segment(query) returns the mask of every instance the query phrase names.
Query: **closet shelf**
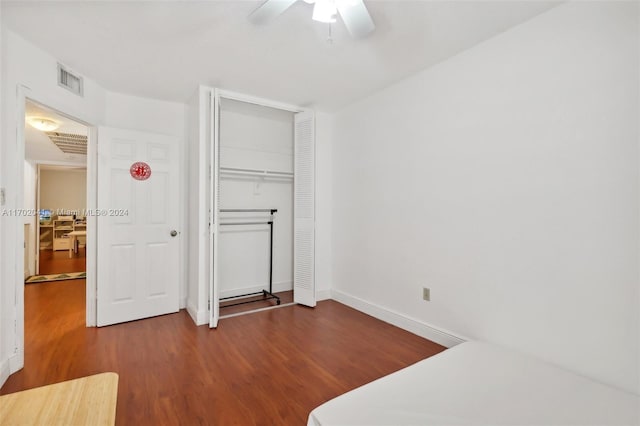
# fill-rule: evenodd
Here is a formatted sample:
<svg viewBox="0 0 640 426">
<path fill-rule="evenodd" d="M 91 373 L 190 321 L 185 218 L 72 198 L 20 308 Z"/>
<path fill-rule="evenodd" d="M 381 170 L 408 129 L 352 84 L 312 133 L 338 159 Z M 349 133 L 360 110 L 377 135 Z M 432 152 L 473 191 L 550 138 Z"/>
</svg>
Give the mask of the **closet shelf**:
<svg viewBox="0 0 640 426">
<path fill-rule="evenodd" d="M 241 175 L 263 177 L 278 178 L 289 179 L 293 179 L 294 174 L 290 172 L 267 170 L 252 169 L 246 168 L 242 168 L 220 167 L 220 175 Z"/>
</svg>

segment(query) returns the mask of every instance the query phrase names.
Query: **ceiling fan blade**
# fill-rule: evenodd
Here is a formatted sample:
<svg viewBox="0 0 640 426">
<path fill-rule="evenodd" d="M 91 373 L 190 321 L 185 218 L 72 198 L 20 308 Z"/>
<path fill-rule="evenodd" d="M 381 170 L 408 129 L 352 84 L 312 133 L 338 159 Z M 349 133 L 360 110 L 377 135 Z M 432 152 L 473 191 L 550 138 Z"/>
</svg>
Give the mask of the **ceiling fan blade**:
<svg viewBox="0 0 640 426">
<path fill-rule="evenodd" d="M 255 24 L 262 24 L 267 22 L 277 17 L 298 0 L 267 0 L 260 6 L 249 15 L 249 20 Z"/>
<path fill-rule="evenodd" d="M 336 5 L 340 15 L 345 25 L 352 36 L 356 38 L 364 37 L 370 33 L 375 29 L 375 25 L 363 1 L 364 0 L 337 0 Z"/>
</svg>

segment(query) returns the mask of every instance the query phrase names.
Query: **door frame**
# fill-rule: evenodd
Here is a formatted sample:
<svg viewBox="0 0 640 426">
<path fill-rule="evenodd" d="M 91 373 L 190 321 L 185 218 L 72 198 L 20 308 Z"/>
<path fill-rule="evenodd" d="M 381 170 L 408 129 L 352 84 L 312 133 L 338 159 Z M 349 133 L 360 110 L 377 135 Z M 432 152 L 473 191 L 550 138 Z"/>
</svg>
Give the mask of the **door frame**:
<svg viewBox="0 0 640 426">
<path fill-rule="evenodd" d="M 40 212 L 40 206 L 41 178 L 40 178 L 42 166 L 54 166 L 74 168 L 79 168 L 77 163 L 54 161 L 39 160 L 35 162 L 36 170 L 36 201 L 35 205 L 36 211 Z M 35 243 L 35 247 L 33 248 L 35 251 L 35 272 L 37 276 L 39 273 L 40 231 L 40 224 L 38 220 L 36 220 Z M 86 172 L 86 164 L 84 168 Z"/>
<path fill-rule="evenodd" d="M 17 88 L 17 111 L 16 130 L 17 156 L 20 160 L 17 166 L 17 187 L 21 188 L 17 193 L 17 206 L 24 206 L 24 166 L 26 145 L 24 128 L 26 120 L 26 104 L 27 100 L 84 125 L 88 128 L 87 153 L 87 183 L 87 211 L 95 211 L 97 204 L 97 127 L 93 124 L 67 113 L 55 105 L 55 99 L 44 100 L 30 88 L 20 84 Z M 97 290 L 96 286 L 97 244 L 96 234 L 97 228 L 97 221 L 95 216 L 87 215 L 86 260 L 86 327 L 95 327 L 97 320 L 96 298 Z M 24 306 L 24 279 L 19 279 L 23 273 L 23 257 L 16 257 L 16 269 L 21 272 L 16 276 L 15 290 L 16 294 L 16 348 L 18 353 L 24 354 L 25 345 L 24 332 L 25 311 Z M 16 253 L 24 250 L 22 239 L 18 238 L 15 242 Z M 24 367 L 24 359 L 22 359 L 20 368 Z"/>
<path fill-rule="evenodd" d="M 215 200 L 219 177 L 219 143 L 220 121 L 220 100 L 225 99 L 239 101 L 260 106 L 287 111 L 295 114 L 304 112 L 315 113 L 313 109 L 266 99 L 232 91 L 209 87 L 207 89 L 210 99 L 208 103 L 210 111 L 207 117 L 211 124 L 207 142 L 208 156 L 208 168 L 209 172 L 206 191 L 208 195 L 209 204 L 208 208 L 209 228 L 207 232 L 209 253 L 207 264 L 207 272 L 208 280 L 205 287 L 208 301 L 208 310 L 209 328 L 216 328 L 218 324 L 219 314 L 215 312 L 217 305 L 217 295 L 215 283 L 217 279 L 217 250 L 218 228 L 218 215 L 216 209 L 217 204 Z"/>
</svg>

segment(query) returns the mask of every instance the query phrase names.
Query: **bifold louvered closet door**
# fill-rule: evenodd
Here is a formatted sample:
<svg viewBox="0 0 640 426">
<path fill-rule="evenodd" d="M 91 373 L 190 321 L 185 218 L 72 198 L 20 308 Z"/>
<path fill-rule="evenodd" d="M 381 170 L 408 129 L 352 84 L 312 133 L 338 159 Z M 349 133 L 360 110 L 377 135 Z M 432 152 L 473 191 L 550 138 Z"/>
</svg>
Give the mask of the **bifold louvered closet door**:
<svg viewBox="0 0 640 426">
<path fill-rule="evenodd" d="M 315 268 L 315 135 L 315 122 L 313 112 L 303 112 L 295 114 L 294 146 L 294 302 L 312 307 L 316 305 L 314 272 Z"/>
</svg>

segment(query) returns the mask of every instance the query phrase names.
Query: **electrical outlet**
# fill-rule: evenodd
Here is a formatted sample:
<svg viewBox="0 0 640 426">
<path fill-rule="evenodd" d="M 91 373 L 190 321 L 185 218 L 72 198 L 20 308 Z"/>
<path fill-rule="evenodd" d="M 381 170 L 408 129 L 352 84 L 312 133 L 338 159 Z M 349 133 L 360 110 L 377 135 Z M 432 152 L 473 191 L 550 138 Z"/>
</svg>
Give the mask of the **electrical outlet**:
<svg viewBox="0 0 640 426">
<path fill-rule="evenodd" d="M 423 300 L 428 301 L 430 301 L 430 289 L 425 287 L 423 289 Z"/>
</svg>

